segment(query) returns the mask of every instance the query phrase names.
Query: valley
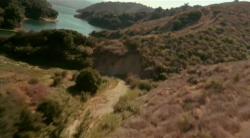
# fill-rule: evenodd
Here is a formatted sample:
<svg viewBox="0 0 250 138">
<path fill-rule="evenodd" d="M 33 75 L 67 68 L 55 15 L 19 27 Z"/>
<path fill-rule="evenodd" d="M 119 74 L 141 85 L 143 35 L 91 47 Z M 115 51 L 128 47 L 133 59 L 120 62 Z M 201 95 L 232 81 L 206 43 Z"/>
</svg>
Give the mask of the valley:
<svg viewBox="0 0 250 138">
<path fill-rule="evenodd" d="M 246 138 L 250 137 L 248 130 L 250 125 L 250 89 L 249 85 L 250 79 L 250 2 L 228 2 L 204 6 L 191 6 L 187 4 L 172 9 L 152 8 L 137 3 L 103 2 L 86 7 L 79 8 L 77 18 L 75 18 L 77 4 L 73 4 L 69 7 L 64 7 L 67 2 L 51 2 L 56 5 L 46 6 L 58 12 L 57 24 L 40 22 L 37 18 L 44 18 L 44 16 L 34 16 L 34 20 L 26 20 L 23 27 L 30 31 L 13 32 L 2 28 L 3 35 L 0 39 L 0 138 L 154 138 Z M 3 16 L 3 22 L 9 21 L 5 15 L 9 8 L 4 8 L 3 12 L 0 11 L 0 20 Z M 10 0 L 10 7 L 13 2 L 22 8 L 22 3 L 16 3 Z M 89 24 L 91 24 L 108 29 L 100 29 Z M 29 0 L 24 1 L 34 6 Z M 24 15 L 32 14 L 24 11 Z M 15 22 L 18 27 L 19 22 Z"/>
</svg>

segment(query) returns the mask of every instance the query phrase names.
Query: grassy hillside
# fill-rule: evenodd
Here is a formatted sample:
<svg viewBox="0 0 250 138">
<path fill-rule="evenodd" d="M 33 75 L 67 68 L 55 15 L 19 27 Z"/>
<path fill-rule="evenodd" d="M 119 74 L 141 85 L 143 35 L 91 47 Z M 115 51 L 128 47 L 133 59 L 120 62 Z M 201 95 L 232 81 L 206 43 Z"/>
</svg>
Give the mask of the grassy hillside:
<svg viewBox="0 0 250 138">
<path fill-rule="evenodd" d="M 72 77 L 75 73 L 74 71 L 58 69 L 54 68 L 48 69 L 42 69 L 22 62 L 18 62 L 7 58 L 2 56 L 0 56 L 0 102 L 0 119 L 0 137 L 10 138 L 14 137 L 25 138 L 39 137 L 39 135 L 44 135 L 48 136 L 53 134 L 55 136 L 61 131 L 59 127 L 63 127 L 65 119 L 70 118 L 74 115 L 73 111 L 68 107 L 73 106 L 80 108 L 81 102 L 75 98 L 72 97 L 71 94 L 66 91 L 66 88 L 74 84 Z M 42 105 L 49 102 L 52 108 L 44 110 L 36 110 Z M 44 121 L 44 118 L 53 118 L 49 123 Z M 45 115 L 47 111 L 51 111 L 53 114 L 49 115 L 50 116 Z M 64 71 L 65 77 L 58 78 Z M 59 112 L 61 114 L 55 114 L 54 113 Z M 58 108 L 55 110 L 53 109 Z"/>
<path fill-rule="evenodd" d="M 250 3 L 246 2 L 239 3 L 228 3 L 210 6 L 181 13 L 174 16 L 143 22 L 121 30 L 111 31 L 106 31 L 98 33 L 92 35 L 101 39 L 95 43 L 97 47 L 95 50 L 96 56 L 96 67 L 101 71 L 110 75 L 110 70 L 113 70 L 112 74 L 122 75 L 124 76 L 133 74 L 145 78 L 164 79 L 173 73 L 177 73 L 189 66 L 200 64 L 212 64 L 246 59 L 249 57 L 250 39 L 250 20 L 248 19 Z"/>
<path fill-rule="evenodd" d="M 62 137 L 62 138 L 70 136 L 71 137 L 77 133 L 81 134 L 85 134 L 85 129 L 80 131 L 80 126 L 74 126 L 75 121 L 81 123 L 83 122 L 86 126 L 84 127 L 89 127 L 87 121 L 92 124 L 99 119 L 113 110 L 112 107 L 129 89 L 123 81 L 112 78 L 102 77 L 102 82 L 98 85 L 97 89 L 90 94 L 86 90 L 91 87 L 94 80 L 92 80 L 90 75 L 85 73 L 84 78 L 79 79 L 83 82 L 78 83 L 78 74 L 82 73 L 75 70 L 67 70 L 59 68 L 55 68 L 43 69 L 39 67 L 30 65 L 26 63 L 13 60 L 0 55 L 0 125 L 0 137 L 9 138 L 32 138 L 36 137 L 41 138 L 47 137 L 49 138 Z M 74 129 L 72 135 L 68 133 L 69 129 Z M 81 90 L 76 89 L 75 86 L 79 87 L 80 84 Z M 96 105 L 100 105 L 100 109 L 96 109 Z M 104 107 L 108 110 L 102 111 Z M 99 112 L 100 116 L 95 117 Z M 92 116 L 96 118 L 92 120 Z"/>
<path fill-rule="evenodd" d="M 250 136 L 249 130 L 250 120 L 250 113 L 249 106 L 250 102 L 248 85 L 250 77 L 249 73 L 250 61 L 231 62 L 226 64 L 221 64 L 209 66 L 198 66 L 190 68 L 160 84 L 159 87 L 137 100 L 143 103 L 140 107 L 141 110 L 139 114 L 135 115 L 123 123 L 122 127 L 117 129 L 110 137 L 121 138 L 125 138 L 129 137 L 133 138 L 137 137 L 150 138 L 160 137 L 185 138 L 219 138 L 223 137 L 232 138 L 245 138 Z"/>
<path fill-rule="evenodd" d="M 234 2 L 193 8 L 176 8 L 171 11 L 177 11 L 172 14 L 168 11 L 157 9 L 158 13 L 157 18 L 148 18 L 129 27 L 123 29 L 111 31 L 95 32 L 90 36 L 86 37 L 74 31 L 66 30 L 49 30 L 40 32 L 16 33 L 13 37 L 0 40 L 0 125 L 0 137 L 9 138 L 42 138 L 46 137 L 51 138 L 63 137 L 71 138 L 75 137 L 100 138 L 106 137 L 125 138 L 129 137 L 144 138 L 168 137 L 179 138 L 244 138 L 249 137 L 249 126 L 250 112 L 248 108 L 250 103 L 248 86 L 250 78 L 249 73 L 250 63 L 249 59 L 250 39 L 250 2 Z M 130 84 L 131 88 L 136 88 L 136 90 L 130 90 L 124 81 L 113 78 L 102 77 L 98 71 L 103 75 L 118 77 L 122 78 Z M 128 16 L 124 14 L 118 17 Z M 137 88 L 143 90 L 143 94 Z"/>
</svg>

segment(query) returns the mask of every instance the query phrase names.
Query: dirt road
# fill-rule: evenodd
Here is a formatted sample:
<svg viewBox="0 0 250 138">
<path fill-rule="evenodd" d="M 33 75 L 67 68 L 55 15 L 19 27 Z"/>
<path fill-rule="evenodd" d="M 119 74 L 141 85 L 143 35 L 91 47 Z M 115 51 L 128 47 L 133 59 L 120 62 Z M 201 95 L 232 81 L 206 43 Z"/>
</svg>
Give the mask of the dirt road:
<svg viewBox="0 0 250 138">
<path fill-rule="evenodd" d="M 85 114 L 88 112 L 90 113 L 91 117 L 91 119 L 88 128 L 91 129 L 96 123 L 100 119 L 105 115 L 109 113 L 113 112 L 113 106 L 118 102 L 120 97 L 124 95 L 125 95 L 128 90 L 128 87 L 123 80 L 117 80 L 117 82 L 115 86 L 112 86 L 106 89 L 102 92 L 101 92 L 97 95 L 85 103 L 85 108 L 79 113 L 79 117 L 78 117 L 71 123 L 69 123 L 69 125 L 64 131 L 64 137 L 69 138 L 74 138 L 75 133 L 76 134 L 79 127 L 84 119 Z"/>
</svg>

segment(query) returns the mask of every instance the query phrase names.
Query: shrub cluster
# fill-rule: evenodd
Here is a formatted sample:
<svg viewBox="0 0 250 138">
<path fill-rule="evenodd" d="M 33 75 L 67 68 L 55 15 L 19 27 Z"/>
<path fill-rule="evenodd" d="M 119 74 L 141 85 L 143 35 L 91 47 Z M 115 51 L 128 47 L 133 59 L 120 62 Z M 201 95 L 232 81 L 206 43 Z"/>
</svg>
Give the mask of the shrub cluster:
<svg viewBox="0 0 250 138">
<path fill-rule="evenodd" d="M 91 45 L 87 38 L 78 33 L 74 31 L 62 30 L 51 30 L 49 31 L 44 31 L 37 33 L 21 33 L 23 32 L 18 33 L 14 36 L 3 42 L 1 49 L 4 53 L 11 57 L 21 60 L 40 65 L 52 66 L 56 66 L 70 68 L 80 68 L 85 67 L 91 65 L 91 61 L 89 57 L 92 53 L 92 48 L 85 45 Z"/>
</svg>

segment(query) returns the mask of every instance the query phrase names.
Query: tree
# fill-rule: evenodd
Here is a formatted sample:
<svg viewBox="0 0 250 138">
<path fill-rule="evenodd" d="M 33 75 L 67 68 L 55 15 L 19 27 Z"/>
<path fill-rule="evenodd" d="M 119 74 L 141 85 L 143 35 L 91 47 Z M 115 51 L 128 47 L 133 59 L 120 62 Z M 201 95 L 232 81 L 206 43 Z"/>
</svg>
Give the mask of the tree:
<svg viewBox="0 0 250 138">
<path fill-rule="evenodd" d="M 23 13 L 22 9 L 19 8 L 18 5 L 14 4 L 9 5 L 5 10 L 4 15 L 4 21 L 3 26 L 6 28 L 12 28 L 16 27 L 20 23 L 22 19 Z"/>
<path fill-rule="evenodd" d="M 25 8 L 25 15 L 29 18 L 36 19 L 40 19 L 42 17 L 56 18 L 58 14 L 55 10 L 53 10 L 51 5 L 45 0 L 22 0 L 22 4 Z"/>
<path fill-rule="evenodd" d="M 76 84 L 75 86 L 78 90 L 86 92 L 90 92 L 92 95 L 95 94 L 101 84 L 102 81 L 101 76 L 98 71 L 95 70 L 90 68 L 89 68 L 82 70 L 78 76 L 77 75 Z"/>
</svg>

